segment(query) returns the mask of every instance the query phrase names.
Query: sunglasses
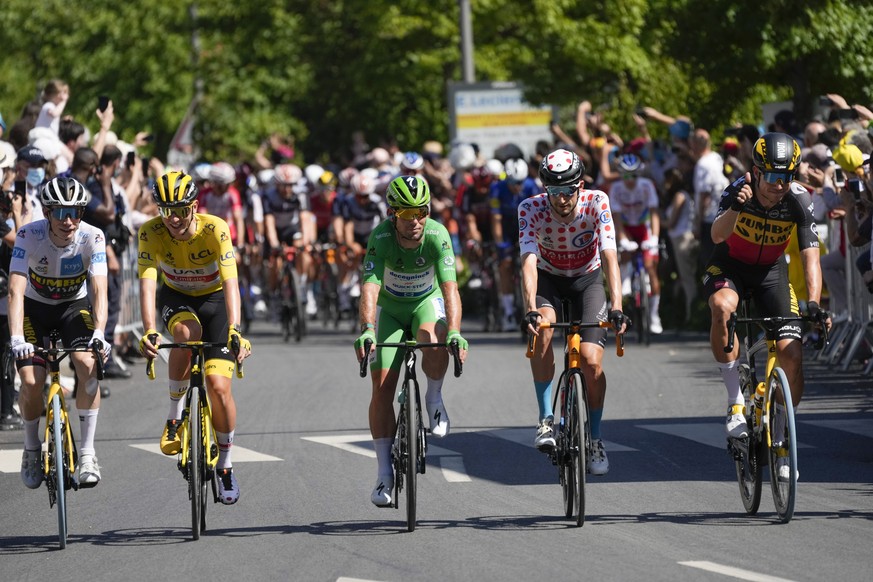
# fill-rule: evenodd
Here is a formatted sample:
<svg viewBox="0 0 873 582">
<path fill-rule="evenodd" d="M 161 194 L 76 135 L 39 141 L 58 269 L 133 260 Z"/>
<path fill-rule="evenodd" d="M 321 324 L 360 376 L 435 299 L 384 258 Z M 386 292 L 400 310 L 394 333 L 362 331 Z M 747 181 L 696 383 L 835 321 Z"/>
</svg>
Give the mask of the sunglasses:
<svg viewBox="0 0 873 582">
<path fill-rule="evenodd" d="M 546 186 L 546 191 L 549 196 L 556 197 L 562 196 L 567 197 L 572 197 L 577 193 L 578 189 L 578 185 L 568 185 L 566 186 Z"/>
<path fill-rule="evenodd" d="M 408 208 L 399 209 L 395 210 L 396 216 L 402 219 L 410 221 L 415 220 L 421 220 L 425 218 L 429 215 L 429 208 L 425 206 L 424 207 Z"/>
<path fill-rule="evenodd" d="M 159 211 L 161 216 L 165 218 L 170 218 L 174 216 L 183 219 L 187 218 L 192 212 L 193 206 L 185 206 L 183 207 L 159 207 Z"/>
<path fill-rule="evenodd" d="M 762 172 L 764 181 L 770 184 L 779 184 L 786 185 L 795 179 L 795 172 Z"/>
<path fill-rule="evenodd" d="M 50 209 L 50 216 L 59 221 L 63 221 L 69 218 L 73 220 L 81 220 L 84 214 L 84 208 L 80 207 L 54 207 Z"/>
</svg>

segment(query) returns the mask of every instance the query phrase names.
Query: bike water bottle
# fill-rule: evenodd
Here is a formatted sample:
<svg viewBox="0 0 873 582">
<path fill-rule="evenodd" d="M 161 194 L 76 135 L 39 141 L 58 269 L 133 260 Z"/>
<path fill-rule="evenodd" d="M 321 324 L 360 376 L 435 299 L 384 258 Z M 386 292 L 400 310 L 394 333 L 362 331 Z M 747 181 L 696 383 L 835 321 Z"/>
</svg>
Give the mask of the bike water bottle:
<svg viewBox="0 0 873 582">
<path fill-rule="evenodd" d="M 760 426 L 761 420 L 764 404 L 765 386 L 765 382 L 759 382 L 756 388 L 754 399 L 755 412 L 756 426 Z"/>
</svg>

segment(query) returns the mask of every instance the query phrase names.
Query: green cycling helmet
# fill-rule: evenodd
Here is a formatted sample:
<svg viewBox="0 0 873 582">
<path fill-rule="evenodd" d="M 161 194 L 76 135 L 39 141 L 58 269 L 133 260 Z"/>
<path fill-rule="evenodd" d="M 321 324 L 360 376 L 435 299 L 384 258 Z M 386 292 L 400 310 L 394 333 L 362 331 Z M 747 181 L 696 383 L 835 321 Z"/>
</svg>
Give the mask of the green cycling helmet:
<svg viewBox="0 0 873 582">
<path fill-rule="evenodd" d="M 412 208 L 421 207 L 429 205 L 431 198 L 430 189 L 426 180 L 420 176 L 399 176 L 391 181 L 387 189 L 386 197 L 387 203 L 390 207 L 395 209 L 404 208 Z"/>
</svg>

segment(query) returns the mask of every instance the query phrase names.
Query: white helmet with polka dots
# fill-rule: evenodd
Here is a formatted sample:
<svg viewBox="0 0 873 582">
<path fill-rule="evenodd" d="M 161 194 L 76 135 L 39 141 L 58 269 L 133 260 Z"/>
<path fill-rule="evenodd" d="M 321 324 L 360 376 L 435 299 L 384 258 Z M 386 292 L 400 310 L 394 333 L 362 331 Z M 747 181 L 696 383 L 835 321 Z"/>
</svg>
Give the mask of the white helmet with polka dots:
<svg viewBox="0 0 873 582">
<path fill-rule="evenodd" d="M 582 179 L 585 169 L 579 157 L 576 153 L 563 149 L 559 149 L 549 153 L 543 160 L 539 172 L 539 176 L 543 186 L 556 186 L 577 185 Z"/>
</svg>

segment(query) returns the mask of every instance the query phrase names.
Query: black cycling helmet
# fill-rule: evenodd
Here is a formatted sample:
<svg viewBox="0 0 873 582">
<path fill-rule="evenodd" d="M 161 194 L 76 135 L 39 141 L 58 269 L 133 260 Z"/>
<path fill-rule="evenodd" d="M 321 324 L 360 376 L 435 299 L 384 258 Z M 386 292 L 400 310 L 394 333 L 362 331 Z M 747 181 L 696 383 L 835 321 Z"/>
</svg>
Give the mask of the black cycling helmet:
<svg viewBox="0 0 873 582">
<path fill-rule="evenodd" d="M 160 207 L 179 207 L 191 205 L 198 196 L 198 189 L 195 185 L 192 177 L 180 171 L 170 171 L 159 178 L 155 184 L 153 190 L 153 198 L 156 204 Z"/>
<path fill-rule="evenodd" d="M 576 185 L 581 181 L 585 171 L 585 167 L 577 154 L 573 152 L 563 149 L 559 149 L 550 153 L 544 157 L 539 170 L 539 176 L 543 186 L 553 186 Z"/>
<path fill-rule="evenodd" d="M 762 135 L 755 143 L 753 150 L 753 164 L 763 172 L 777 172 L 792 173 L 796 171 L 801 159 L 801 150 L 799 144 L 790 136 L 783 133 L 773 132 Z"/>
</svg>

